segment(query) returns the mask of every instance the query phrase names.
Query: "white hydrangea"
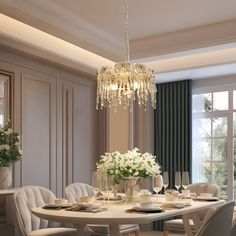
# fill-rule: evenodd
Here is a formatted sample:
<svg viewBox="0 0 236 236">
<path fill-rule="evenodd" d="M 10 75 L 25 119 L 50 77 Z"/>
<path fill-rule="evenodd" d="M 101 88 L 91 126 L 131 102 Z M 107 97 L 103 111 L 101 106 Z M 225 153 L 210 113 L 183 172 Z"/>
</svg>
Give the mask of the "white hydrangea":
<svg viewBox="0 0 236 236">
<path fill-rule="evenodd" d="M 117 183 L 125 177 L 133 176 L 147 178 L 147 177 L 160 174 L 160 167 L 158 163 L 157 162 L 156 157 L 147 152 L 143 154 L 139 152 L 139 148 L 134 148 L 134 149 L 130 151 L 130 150 L 123 154 L 117 151 L 109 153 L 105 153 L 97 164 L 97 170 L 104 173 L 115 176 L 116 181 Z"/>
</svg>

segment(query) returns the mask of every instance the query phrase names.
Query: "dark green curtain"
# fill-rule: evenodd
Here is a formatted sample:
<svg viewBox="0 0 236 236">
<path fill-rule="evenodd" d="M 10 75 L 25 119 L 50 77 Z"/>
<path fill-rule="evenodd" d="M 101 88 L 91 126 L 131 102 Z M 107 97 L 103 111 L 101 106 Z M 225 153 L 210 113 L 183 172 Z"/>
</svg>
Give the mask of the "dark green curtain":
<svg viewBox="0 0 236 236">
<path fill-rule="evenodd" d="M 191 136 L 192 128 L 191 124 L 192 120 L 192 95 L 191 80 L 185 80 L 181 81 L 159 84 L 157 84 L 157 108 L 154 114 L 154 146 L 155 154 L 158 158 L 158 162 L 162 167 L 162 171 L 168 171 L 169 175 L 169 188 L 174 188 L 175 182 L 175 171 L 189 171 L 191 179 Z M 161 229 L 160 224 L 156 224 L 155 228 Z"/>
</svg>

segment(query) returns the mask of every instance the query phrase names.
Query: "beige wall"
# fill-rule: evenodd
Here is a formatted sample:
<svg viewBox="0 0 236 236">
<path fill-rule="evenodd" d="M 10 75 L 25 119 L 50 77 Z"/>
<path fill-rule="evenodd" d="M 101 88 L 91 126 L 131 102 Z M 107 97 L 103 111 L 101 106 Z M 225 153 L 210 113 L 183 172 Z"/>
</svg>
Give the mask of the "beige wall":
<svg viewBox="0 0 236 236">
<path fill-rule="evenodd" d="M 91 183 L 91 174 L 94 167 L 97 154 L 96 119 L 95 102 L 95 89 L 96 85 L 95 80 L 88 76 L 62 67 L 58 67 L 28 56 L 0 47 L 0 69 L 14 73 L 14 128 L 22 135 L 22 144 L 23 156 L 22 161 L 16 163 L 14 170 L 14 186 L 18 187 L 31 184 L 36 185 L 40 185 L 49 188 L 58 196 L 62 196 L 64 191 L 65 186 L 73 182 L 80 182 Z"/>
<path fill-rule="evenodd" d="M 112 109 L 108 109 L 107 112 L 108 121 L 107 124 L 107 150 L 110 151 L 116 151 L 125 152 L 130 149 L 131 149 L 133 145 L 132 126 L 132 112 L 129 111 L 129 109 L 124 109 L 120 106 L 116 112 Z"/>
<path fill-rule="evenodd" d="M 119 150 L 117 151 L 125 152 L 130 149 L 137 147 L 143 152 L 147 151 L 153 153 L 154 151 L 154 115 L 153 108 L 148 105 L 146 110 L 135 105 L 132 111 L 128 109 L 123 109 L 121 106 L 116 112 L 112 109 L 107 109 L 107 151 L 114 151 Z"/>
</svg>

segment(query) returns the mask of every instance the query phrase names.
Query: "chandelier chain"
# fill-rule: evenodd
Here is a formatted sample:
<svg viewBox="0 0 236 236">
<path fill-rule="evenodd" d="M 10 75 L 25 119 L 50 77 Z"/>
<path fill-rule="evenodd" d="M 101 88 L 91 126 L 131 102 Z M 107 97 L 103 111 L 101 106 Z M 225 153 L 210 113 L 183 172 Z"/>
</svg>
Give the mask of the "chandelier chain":
<svg viewBox="0 0 236 236">
<path fill-rule="evenodd" d="M 125 11 L 124 32 L 124 37 L 125 41 L 124 45 L 126 51 L 124 57 L 125 61 L 117 63 L 113 66 L 104 66 L 100 68 L 98 72 L 97 83 L 97 90 L 96 107 L 98 110 L 100 106 L 101 109 L 108 107 L 108 108 L 112 107 L 117 110 L 118 106 L 123 105 L 124 108 L 129 107 L 131 111 L 135 101 L 140 107 L 143 106 L 145 110 L 149 99 L 154 109 L 156 108 L 156 87 L 154 79 L 154 71 L 146 66 L 145 64 L 133 63 L 135 64 L 130 64 L 130 50 L 128 28 L 128 0 L 124 0 Z"/>
<path fill-rule="evenodd" d="M 129 21 L 128 16 L 128 0 L 124 0 L 125 6 L 125 30 L 124 35 L 125 33 L 125 38 L 126 54 L 125 61 L 128 62 L 129 62 L 130 58 L 129 46 L 129 42 L 128 27 L 128 19 Z"/>
</svg>

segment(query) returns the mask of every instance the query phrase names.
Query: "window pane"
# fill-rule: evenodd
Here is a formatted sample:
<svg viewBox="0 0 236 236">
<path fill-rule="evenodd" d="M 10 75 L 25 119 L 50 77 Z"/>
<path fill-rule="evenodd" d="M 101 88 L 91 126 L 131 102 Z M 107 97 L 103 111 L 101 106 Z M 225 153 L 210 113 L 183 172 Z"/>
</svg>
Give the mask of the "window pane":
<svg viewBox="0 0 236 236">
<path fill-rule="evenodd" d="M 198 150 L 198 151 L 194 156 L 199 159 L 197 160 L 207 161 L 211 161 L 211 139 L 204 139 L 206 140 L 202 140 L 195 143 L 193 143 L 195 151 L 196 150 Z"/>
<path fill-rule="evenodd" d="M 212 111 L 212 98 L 211 93 L 205 93 L 207 94 L 203 94 L 193 95 L 192 100 L 193 98 L 193 103 L 192 101 L 193 107 L 192 105 L 193 112 L 208 112 Z"/>
<path fill-rule="evenodd" d="M 236 90 L 234 90 L 233 93 L 233 108 L 236 109 Z"/>
<path fill-rule="evenodd" d="M 207 182 L 211 183 L 212 181 L 212 175 L 211 166 L 210 162 L 204 162 L 204 167 L 203 165 L 204 171 L 204 173 L 206 181 Z"/>
<path fill-rule="evenodd" d="M 226 92 L 217 92 L 213 93 L 213 108 L 214 112 L 216 110 L 228 110 L 228 91 L 224 91 Z"/>
<path fill-rule="evenodd" d="M 227 118 L 225 117 L 221 117 L 217 118 L 214 118 L 213 121 L 213 137 L 226 137 L 227 135 Z"/>
<path fill-rule="evenodd" d="M 227 199 L 227 168 L 226 163 L 213 163 L 212 166 L 212 182 L 217 184 L 220 188 L 220 194 L 221 198 L 226 199 Z"/>
<path fill-rule="evenodd" d="M 209 119 L 197 119 L 193 120 L 193 140 L 195 139 L 199 140 L 201 138 L 207 138 L 211 137 L 211 120 Z"/>
<path fill-rule="evenodd" d="M 212 140 L 212 145 L 213 143 L 212 147 L 213 161 L 223 161 L 227 159 L 227 142 L 226 138 L 216 138 Z"/>
</svg>

